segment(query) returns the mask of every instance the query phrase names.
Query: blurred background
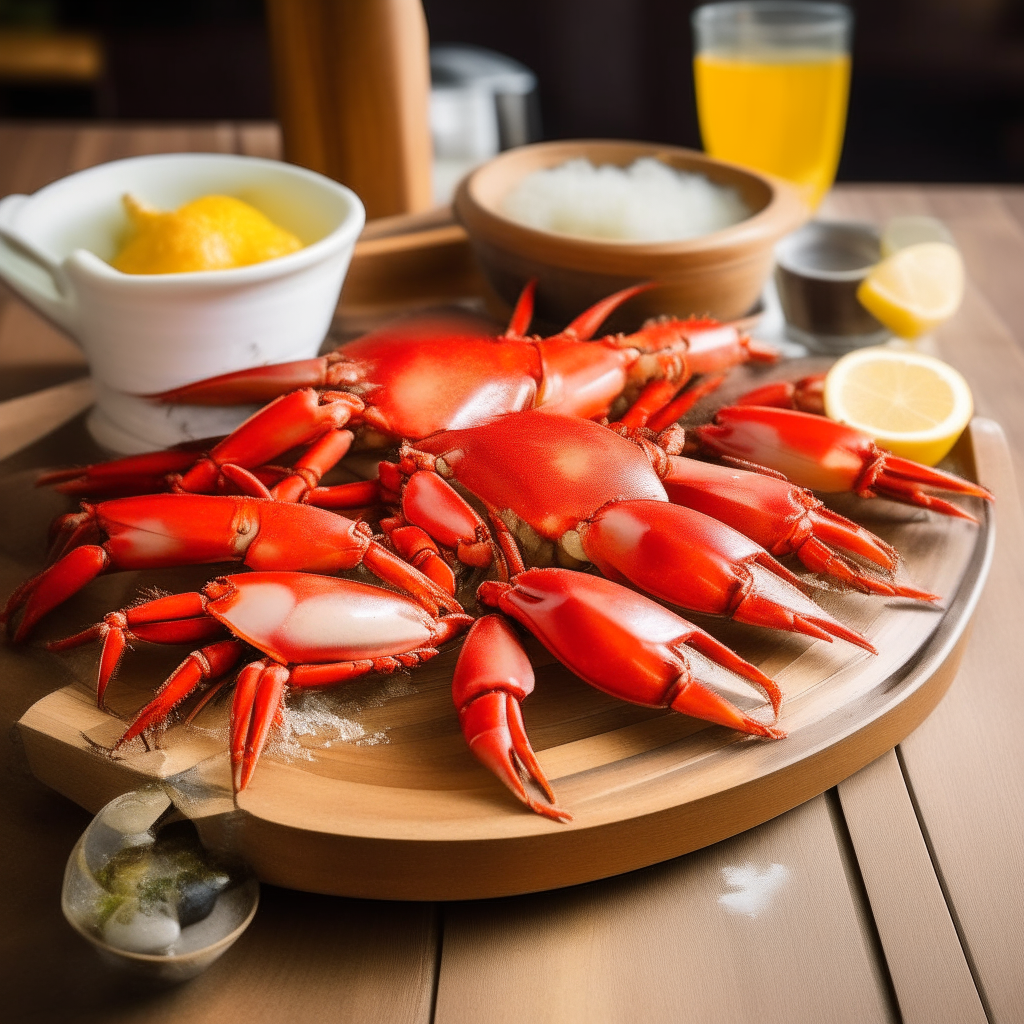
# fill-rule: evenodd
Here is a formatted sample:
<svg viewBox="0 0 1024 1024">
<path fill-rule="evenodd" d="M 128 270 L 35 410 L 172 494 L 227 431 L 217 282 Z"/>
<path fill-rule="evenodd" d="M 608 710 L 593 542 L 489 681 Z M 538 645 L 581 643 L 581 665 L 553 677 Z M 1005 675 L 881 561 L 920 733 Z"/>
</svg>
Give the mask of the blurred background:
<svg viewBox="0 0 1024 1024">
<path fill-rule="evenodd" d="M 0 0 L 0 117 L 18 119 L 204 120 L 273 118 L 274 111 L 264 7 L 257 0 Z M 850 111 L 839 180 L 1024 182 L 1024 2 L 1020 0 L 853 0 L 856 19 Z M 690 12 L 698 3 L 675 0 L 423 0 L 432 44 L 473 44 L 514 58 L 537 76 L 529 107 L 529 137 L 618 137 L 699 147 L 691 65 Z"/>
</svg>

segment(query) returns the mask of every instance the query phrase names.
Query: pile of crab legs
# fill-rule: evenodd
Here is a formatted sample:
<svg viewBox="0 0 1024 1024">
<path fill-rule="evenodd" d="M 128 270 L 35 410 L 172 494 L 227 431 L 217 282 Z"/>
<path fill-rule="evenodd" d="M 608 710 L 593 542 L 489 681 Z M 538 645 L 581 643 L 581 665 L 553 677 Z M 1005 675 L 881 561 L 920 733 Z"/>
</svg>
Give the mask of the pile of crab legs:
<svg viewBox="0 0 1024 1024">
<path fill-rule="evenodd" d="M 829 510 L 810 490 L 878 495 L 970 519 L 970 514 L 932 491 L 992 498 L 982 486 L 890 455 L 857 432 L 799 408 L 815 408 L 815 381 L 753 393 L 706 426 L 684 431 L 676 421 L 740 362 L 775 359 L 774 351 L 713 320 L 662 318 L 631 334 L 594 338 L 605 318 L 639 289 L 628 288 L 595 305 L 554 337 L 529 337 L 534 288 L 527 285 L 505 333 L 495 339 L 470 320 L 422 319 L 379 330 L 320 358 L 232 373 L 152 397 L 158 401 L 218 404 L 270 402 L 226 438 L 44 475 L 39 482 L 90 501 L 56 521 L 49 566 L 15 591 L 1 616 L 23 641 L 42 617 L 103 572 L 236 560 L 252 571 L 217 578 L 197 593 L 165 596 L 110 613 L 99 624 L 49 646 L 59 650 L 102 639 L 97 688 L 99 704 L 130 642 L 200 643 L 126 729 L 118 747 L 165 723 L 176 706 L 196 694 L 201 706 L 217 692 L 251 647 L 261 655 L 238 672 L 232 709 L 230 747 L 236 791 L 246 787 L 290 689 L 336 685 L 363 674 L 414 667 L 437 654 L 439 646 L 466 633 L 451 686 L 463 733 L 472 751 L 528 808 L 565 821 L 527 737 L 520 705 L 534 687 L 533 669 L 507 619 L 518 621 L 567 667 L 593 686 L 636 704 L 672 709 L 758 737 L 779 739 L 780 690 L 768 676 L 664 604 L 831 641 L 836 637 L 873 653 L 872 643 L 828 614 L 807 596 L 807 583 L 776 560 L 790 554 L 843 587 L 885 596 L 934 602 L 938 596 L 897 581 L 898 552 L 872 533 Z M 709 686 L 708 660 L 760 688 L 775 714 L 770 725 L 749 716 Z M 399 447 L 396 461 L 381 461 L 377 479 L 330 486 L 320 481 L 352 448 Z M 475 619 L 459 602 L 460 582 L 476 570 L 490 575 L 475 590 L 476 604 L 502 612 Z M 389 588 L 331 574 L 359 567 Z M 368 508 L 382 508 L 378 535 L 362 517 Z M 272 463 L 296 448 L 301 452 L 288 466 Z"/>
</svg>

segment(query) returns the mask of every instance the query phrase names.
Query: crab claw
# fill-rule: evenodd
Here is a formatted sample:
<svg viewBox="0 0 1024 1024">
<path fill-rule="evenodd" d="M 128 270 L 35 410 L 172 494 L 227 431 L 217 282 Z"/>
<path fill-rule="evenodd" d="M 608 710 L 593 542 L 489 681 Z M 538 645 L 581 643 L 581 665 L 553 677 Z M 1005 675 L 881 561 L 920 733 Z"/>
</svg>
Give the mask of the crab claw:
<svg viewBox="0 0 1024 1024">
<path fill-rule="evenodd" d="M 865 637 L 834 619 L 800 591 L 801 581 L 760 546 L 730 527 L 702 513 L 664 501 L 638 499 L 608 504 L 598 511 L 579 532 L 585 555 L 610 579 L 630 582 L 650 594 L 690 610 L 728 616 L 737 621 L 791 631 L 830 641 L 836 636 L 876 654 L 875 648 Z"/>
<path fill-rule="evenodd" d="M 530 744 L 522 717 L 520 702 L 534 690 L 534 674 L 531 664 L 509 625 L 497 615 L 491 615 L 478 620 L 471 629 L 461 650 L 452 681 L 452 694 L 464 736 L 473 754 L 501 780 L 521 802 L 537 813 L 555 820 L 569 821 L 572 816 L 555 805 L 554 795 Z M 530 781 L 542 791 L 548 803 L 537 800 L 526 787 Z"/>
<path fill-rule="evenodd" d="M 792 483 L 825 493 L 852 491 L 863 497 L 881 496 L 976 522 L 975 517 L 950 502 L 928 493 L 924 487 L 992 500 L 989 490 L 954 475 L 901 458 L 877 446 L 868 435 L 842 424 L 804 412 L 760 406 L 733 406 L 718 410 L 714 424 L 695 429 L 702 451 L 755 468 L 760 465 L 784 474 Z"/>
<path fill-rule="evenodd" d="M 635 296 L 656 287 L 656 282 L 647 282 L 627 287 L 604 298 L 593 305 L 578 316 L 555 337 L 585 341 L 591 339 L 609 316 L 622 305 Z"/>
<path fill-rule="evenodd" d="M 824 385 L 826 374 L 822 373 L 805 377 L 795 382 L 777 381 L 762 386 L 745 393 L 735 400 L 734 404 L 744 406 L 748 405 L 767 406 L 798 410 L 818 415 L 824 415 Z"/>
<path fill-rule="evenodd" d="M 781 693 L 770 678 L 703 631 L 652 600 L 600 577 L 556 568 L 530 569 L 514 576 L 509 584 L 488 580 L 478 589 L 478 598 L 520 622 L 563 664 L 593 687 L 640 706 L 670 708 L 684 714 L 763 738 L 780 738 L 785 735 L 778 727 L 755 720 L 710 687 L 718 672 L 709 661 L 744 677 L 766 694 L 777 716 Z"/>
<path fill-rule="evenodd" d="M 793 553 L 811 570 L 826 574 L 854 588 L 879 595 L 934 601 L 938 595 L 897 583 L 889 577 L 867 572 L 845 558 L 839 552 L 854 554 L 873 562 L 889 575 L 899 566 L 899 553 L 875 534 L 826 508 L 810 491 L 800 488 L 782 478 L 670 455 L 662 480 L 671 501 L 696 510 L 734 528 L 778 558 Z"/>
</svg>

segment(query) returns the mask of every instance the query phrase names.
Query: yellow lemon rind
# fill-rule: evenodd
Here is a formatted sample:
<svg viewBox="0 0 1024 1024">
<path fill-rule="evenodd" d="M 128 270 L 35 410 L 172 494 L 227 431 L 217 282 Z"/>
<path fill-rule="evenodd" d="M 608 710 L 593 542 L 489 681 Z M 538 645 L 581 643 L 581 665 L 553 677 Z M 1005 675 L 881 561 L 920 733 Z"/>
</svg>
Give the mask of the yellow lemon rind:
<svg viewBox="0 0 1024 1024">
<path fill-rule="evenodd" d="M 921 242 L 899 250 L 879 263 L 858 287 L 857 300 L 878 320 L 900 337 L 912 339 L 934 328 L 955 314 L 962 301 L 964 288 L 964 274 L 962 260 L 955 247 L 944 242 Z M 935 300 L 935 278 L 942 278 L 943 299 Z M 922 298 L 922 291 L 931 293 Z"/>
<path fill-rule="evenodd" d="M 973 398 L 968 384 L 959 372 L 941 360 L 919 353 L 903 352 L 882 348 L 866 348 L 850 353 L 838 361 L 826 377 L 824 392 L 824 404 L 828 416 L 872 436 L 879 445 L 898 455 L 926 465 L 936 465 L 949 452 L 968 424 L 973 414 Z M 932 428 L 915 431 L 899 431 L 880 428 L 850 415 L 843 397 L 844 386 L 849 379 L 851 369 L 861 364 L 878 360 L 922 366 L 930 370 L 952 390 L 953 405 L 949 414 Z"/>
</svg>

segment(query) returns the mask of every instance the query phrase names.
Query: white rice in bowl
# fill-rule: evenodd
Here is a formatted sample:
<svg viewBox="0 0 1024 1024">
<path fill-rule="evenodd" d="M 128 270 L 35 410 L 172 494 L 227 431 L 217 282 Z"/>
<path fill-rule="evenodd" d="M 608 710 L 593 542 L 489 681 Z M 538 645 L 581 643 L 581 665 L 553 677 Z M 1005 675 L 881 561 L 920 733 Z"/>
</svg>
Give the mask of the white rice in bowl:
<svg viewBox="0 0 1024 1024">
<path fill-rule="evenodd" d="M 505 198 L 502 209 L 506 216 L 529 227 L 550 232 L 609 240 L 647 242 L 683 240 L 714 232 L 748 218 L 752 214 L 735 189 L 715 184 L 702 174 L 679 171 L 651 157 L 644 157 L 625 168 L 614 165 L 595 166 L 586 159 L 574 159 L 554 168 L 537 171 L 525 177 Z"/>
</svg>

